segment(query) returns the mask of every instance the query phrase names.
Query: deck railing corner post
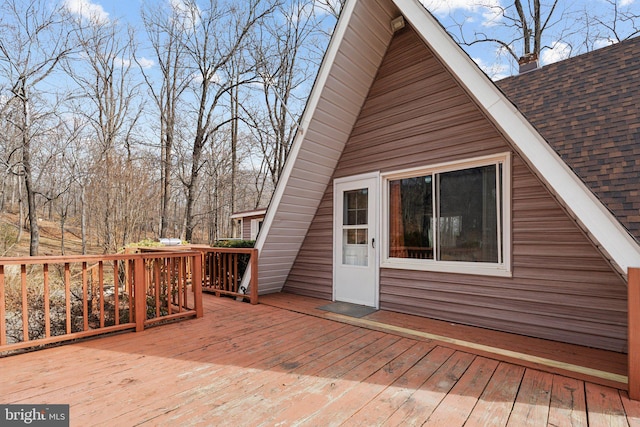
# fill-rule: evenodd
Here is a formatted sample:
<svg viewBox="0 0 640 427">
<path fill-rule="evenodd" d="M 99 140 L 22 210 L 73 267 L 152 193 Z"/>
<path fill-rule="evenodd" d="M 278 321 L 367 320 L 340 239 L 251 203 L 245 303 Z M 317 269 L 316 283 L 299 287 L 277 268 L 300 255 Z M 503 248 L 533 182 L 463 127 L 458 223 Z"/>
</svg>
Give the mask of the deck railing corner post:
<svg viewBox="0 0 640 427">
<path fill-rule="evenodd" d="M 640 268 L 629 268 L 628 271 L 628 389 L 629 397 L 633 400 L 640 400 Z"/>
<path fill-rule="evenodd" d="M 202 293 L 203 269 L 203 256 L 200 254 L 193 256 L 192 279 L 192 289 L 194 296 L 194 304 L 197 318 L 203 317 L 203 297 Z"/>
<path fill-rule="evenodd" d="M 136 332 L 140 332 L 144 330 L 144 323 L 146 319 L 146 295 L 145 272 L 145 265 L 144 258 L 140 257 L 136 257 L 134 261 L 134 305 Z"/>
<path fill-rule="evenodd" d="M 258 303 L 258 249 L 253 248 L 251 252 L 250 259 L 251 264 L 250 291 L 250 303 L 254 305 Z"/>
</svg>

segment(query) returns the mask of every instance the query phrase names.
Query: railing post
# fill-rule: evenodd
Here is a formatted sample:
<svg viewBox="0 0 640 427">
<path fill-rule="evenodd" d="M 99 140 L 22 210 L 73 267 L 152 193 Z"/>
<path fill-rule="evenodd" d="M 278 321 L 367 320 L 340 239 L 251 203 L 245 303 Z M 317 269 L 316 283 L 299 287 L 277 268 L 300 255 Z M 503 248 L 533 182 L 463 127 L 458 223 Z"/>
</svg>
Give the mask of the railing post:
<svg viewBox="0 0 640 427">
<path fill-rule="evenodd" d="M 629 268 L 628 273 L 628 389 L 629 397 L 633 400 L 640 400 L 640 268 Z"/>
<path fill-rule="evenodd" d="M 196 313 L 196 317 L 199 318 L 203 316 L 202 282 L 203 278 L 202 256 L 203 255 L 199 254 L 192 257 L 192 264 L 191 277 L 192 289 L 194 296 L 194 306 Z"/>
<path fill-rule="evenodd" d="M 146 299 L 145 266 L 144 258 L 139 257 L 134 260 L 134 294 L 135 314 L 136 332 L 140 332 L 144 330 L 144 323 L 146 319 Z"/>
<path fill-rule="evenodd" d="M 254 305 L 258 303 L 258 249 L 252 249 L 250 257 L 251 272 L 250 287 L 250 303 Z"/>
</svg>

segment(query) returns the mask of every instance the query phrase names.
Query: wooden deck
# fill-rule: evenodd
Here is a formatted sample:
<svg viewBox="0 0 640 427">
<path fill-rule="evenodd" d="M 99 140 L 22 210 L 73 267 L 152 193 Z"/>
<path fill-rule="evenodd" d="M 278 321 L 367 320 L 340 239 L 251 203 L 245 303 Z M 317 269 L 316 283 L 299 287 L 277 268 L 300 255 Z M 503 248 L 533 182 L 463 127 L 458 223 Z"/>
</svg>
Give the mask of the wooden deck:
<svg viewBox="0 0 640 427">
<path fill-rule="evenodd" d="M 71 425 L 234 425 L 371 425 L 498 426 L 553 425 L 640 426 L 640 402 L 630 401 L 626 392 L 603 384 L 624 374 L 624 356 L 491 332 L 380 311 L 357 320 L 316 309 L 329 302 L 279 294 L 263 297 L 256 306 L 204 295 L 205 317 L 131 333 L 116 335 L 0 359 L 0 403 L 70 404 Z M 550 366 L 545 363 L 555 360 L 559 364 Z M 520 355 L 532 357 L 518 361 Z"/>
</svg>

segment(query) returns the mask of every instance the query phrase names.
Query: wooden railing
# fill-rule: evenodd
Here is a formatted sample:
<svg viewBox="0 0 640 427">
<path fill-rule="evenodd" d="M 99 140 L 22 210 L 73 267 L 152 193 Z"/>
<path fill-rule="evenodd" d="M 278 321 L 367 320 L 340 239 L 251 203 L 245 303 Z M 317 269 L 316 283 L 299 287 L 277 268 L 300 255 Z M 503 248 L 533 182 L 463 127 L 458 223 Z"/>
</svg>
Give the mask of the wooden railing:
<svg viewBox="0 0 640 427">
<path fill-rule="evenodd" d="M 197 245 L 186 245 L 171 247 L 144 247 L 134 248 L 134 250 L 143 253 L 155 253 L 170 250 L 188 250 L 199 251 L 202 255 L 202 265 L 201 274 L 203 291 L 213 293 L 218 296 L 225 295 L 249 300 L 251 304 L 258 304 L 258 285 L 257 281 L 258 261 L 258 250 L 253 248 L 226 248 Z M 250 268 L 251 274 L 248 289 L 242 288 L 243 277 Z M 192 274 L 192 266 L 188 265 L 187 275 Z"/>
<path fill-rule="evenodd" d="M 640 400 L 640 268 L 630 268 L 628 271 L 628 363 L 628 389 L 629 397 L 634 400 Z"/>
<path fill-rule="evenodd" d="M 245 299 L 248 298 L 251 304 L 258 304 L 258 285 L 257 281 L 258 261 L 258 250 L 253 248 L 209 248 L 203 251 L 203 290 L 215 293 L 217 295 L 227 295 Z M 247 290 L 242 287 L 242 281 L 245 274 L 250 269 L 251 273 L 250 282 Z"/>
<path fill-rule="evenodd" d="M 141 331 L 147 326 L 160 322 L 185 317 L 201 317 L 203 313 L 202 300 L 201 253 L 182 251 L 98 256 L 5 258 L 0 258 L 0 353 L 130 329 Z"/>
</svg>

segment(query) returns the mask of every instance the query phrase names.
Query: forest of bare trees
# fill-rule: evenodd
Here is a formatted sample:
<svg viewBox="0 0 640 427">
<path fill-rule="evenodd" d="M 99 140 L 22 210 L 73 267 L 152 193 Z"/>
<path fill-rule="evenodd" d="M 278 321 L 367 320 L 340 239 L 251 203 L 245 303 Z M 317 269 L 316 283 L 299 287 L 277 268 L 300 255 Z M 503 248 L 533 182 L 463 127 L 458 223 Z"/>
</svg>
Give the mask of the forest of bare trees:
<svg viewBox="0 0 640 427">
<path fill-rule="evenodd" d="M 79 229 L 84 253 L 89 245 L 112 253 L 128 243 L 147 238 L 171 237 L 206 244 L 231 235 L 230 213 L 267 206 L 295 132 L 296 126 L 340 7 L 340 2 L 305 0 L 249 0 L 241 2 L 217 0 L 145 1 L 140 8 L 139 28 L 90 8 L 79 10 L 46 0 L 6 0 L 0 8 L 0 212 L 16 214 L 15 240 L 30 238 L 30 255 L 38 255 L 39 221 L 45 219 L 59 224 L 63 254 L 66 228 Z"/>
<path fill-rule="evenodd" d="M 40 220 L 54 222 L 59 228 L 62 254 L 65 250 L 65 233 L 71 228 L 81 237 L 83 254 L 91 246 L 107 253 L 145 238 L 169 237 L 207 244 L 232 235 L 230 213 L 265 207 L 278 180 L 296 132 L 298 122 L 344 0 L 143 0 L 134 23 L 105 14 L 90 1 L 6 0 L 0 4 L 0 212 L 16 219 L 0 221 L 0 255 L 11 255 L 11 245 L 28 237 L 31 256 L 38 254 Z M 512 59 L 531 53 L 537 55 L 563 42 L 573 54 L 640 34 L 639 17 L 632 0 L 602 0 L 603 8 L 567 10 L 567 3 L 556 0 L 472 0 L 450 3 L 439 0 L 422 0 L 436 15 L 445 6 L 484 14 L 488 20 L 482 27 L 469 26 L 472 16 L 450 14 L 446 27 L 461 45 L 471 48 L 492 44 Z"/>
</svg>

